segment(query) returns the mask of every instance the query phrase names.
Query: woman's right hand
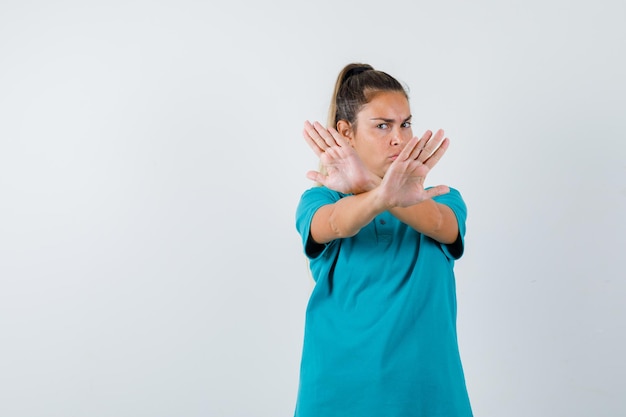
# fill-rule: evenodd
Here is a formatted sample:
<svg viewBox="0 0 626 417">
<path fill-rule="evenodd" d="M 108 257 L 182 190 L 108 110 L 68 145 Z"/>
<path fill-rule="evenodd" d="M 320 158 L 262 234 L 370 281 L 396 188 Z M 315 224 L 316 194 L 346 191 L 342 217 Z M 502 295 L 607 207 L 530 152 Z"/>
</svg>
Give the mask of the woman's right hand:
<svg viewBox="0 0 626 417">
<path fill-rule="evenodd" d="M 347 194 L 358 194 L 369 190 L 375 187 L 380 183 L 381 179 L 367 169 L 350 143 L 333 128 L 326 129 L 319 122 L 311 123 L 307 120 L 304 124 L 303 136 L 306 142 L 320 159 L 321 164 L 326 172 L 312 171 L 307 172 L 307 178 L 317 182 L 333 190 Z"/>
</svg>

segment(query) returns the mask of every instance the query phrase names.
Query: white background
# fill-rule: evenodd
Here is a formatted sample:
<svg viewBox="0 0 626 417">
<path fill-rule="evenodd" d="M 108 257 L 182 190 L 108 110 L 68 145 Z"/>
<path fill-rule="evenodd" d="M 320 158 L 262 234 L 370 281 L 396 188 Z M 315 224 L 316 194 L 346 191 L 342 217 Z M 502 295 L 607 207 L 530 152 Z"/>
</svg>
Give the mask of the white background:
<svg viewBox="0 0 626 417">
<path fill-rule="evenodd" d="M 284 0 L 211 3 L 196 1 L 3 1 L 0 7 L 0 417 L 115 416 L 279 417 L 293 415 L 306 303 L 312 285 L 293 220 L 300 194 L 312 184 L 303 175 L 318 164 L 299 134 L 305 119 L 324 121 L 335 77 L 346 63 L 362 60 L 410 85 L 415 134 L 443 127 L 452 141 L 449 151 L 430 177 L 431 185 L 444 183 L 461 190 L 469 209 L 466 254 L 457 264 L 460 345 L 476 417 L 621 416 L 625 414 L 626 288 L 622 259 L 626 243 L 626 63 L 626 6 L 620 1 L 573 2 L 548 0 L 498 2 L 320 1 L 308 4 Z"/>
</svg>

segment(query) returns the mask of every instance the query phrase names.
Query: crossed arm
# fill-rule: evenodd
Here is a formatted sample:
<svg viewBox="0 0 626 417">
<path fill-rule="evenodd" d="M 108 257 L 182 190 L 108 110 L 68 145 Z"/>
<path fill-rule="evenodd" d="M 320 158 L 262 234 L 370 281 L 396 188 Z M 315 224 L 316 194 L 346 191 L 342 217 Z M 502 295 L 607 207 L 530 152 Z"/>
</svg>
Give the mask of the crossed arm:
<svg viewBox="0 0 626 417">
<path fill-rule="evenodd" d="M 456 241 L 459 231 L 456 216 L 448 206 L 436 202 L 431 198 L 449 192 L 449 187 L 442 185 L 425 190 L 424 183 L 426 176 L 447 150 L 449 142 L 441 129 L 434 135 L 429 130 L 420 138 L 414 137 L 405 146 L 398 157 L 389 167 L 383 178 L 376 176 L 365 167 L 355 151 L 346 140 L 333 129 L 326 129 L 319 123 L 312 124 L 306 121 L 303 135 L 305 140 L 319 158 L 326 172 L 308 171 L 307 177 L 339 192 L 352 194 L 334 203 L 320 207 L 312 219 L 311 230 L 312 238 L 318 243 L 326 243 L 338 238 L 353 236 L 379 214 L 388 210 L 401 221 L 409 225 L 417 231 L 445 244 L 450 244 Z"/>
</svg>

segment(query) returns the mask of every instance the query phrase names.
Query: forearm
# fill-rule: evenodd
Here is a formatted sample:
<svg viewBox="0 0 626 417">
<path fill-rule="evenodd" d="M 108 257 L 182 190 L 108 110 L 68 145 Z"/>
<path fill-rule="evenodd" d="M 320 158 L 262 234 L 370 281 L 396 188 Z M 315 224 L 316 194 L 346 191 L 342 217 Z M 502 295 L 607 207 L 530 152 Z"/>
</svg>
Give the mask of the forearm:
<svg viewBox="0 0 626 417">
<path fill-rule="evenodd" d="M 388 209 L 380 199 L 376 189 L 356 195 L 346 196 L 333 204 L 327 205 L 320 208 L 313 217 L 311 225 L 311 234 L 314 240 L 318 243 L 326 243 L 336 239 L 355 236 L 362 228 L 368 224 L 379 214 Z"/>
<path fill-rule="evenodd" d="M 404 208 L 398 207 L 390 209 L 390 212 L 397 218 L 417 231 L 443 244 L 451 244 L 455 242 L 458 236 L 459 229 L 456 217 L 453 211 L 448 206 L 438 203 L 430 199 L 417 204 Z"/>
</svg>

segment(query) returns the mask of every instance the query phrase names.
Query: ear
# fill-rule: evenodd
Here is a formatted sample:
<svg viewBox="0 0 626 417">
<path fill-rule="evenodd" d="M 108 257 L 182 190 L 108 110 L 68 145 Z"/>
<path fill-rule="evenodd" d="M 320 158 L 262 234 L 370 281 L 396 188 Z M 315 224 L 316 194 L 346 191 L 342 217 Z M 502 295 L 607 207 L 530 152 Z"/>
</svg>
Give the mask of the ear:
<svg viewBox="0 0 626 417">
<path fill-rule="evenodd" d="M 352 146 L 353 144 L 353 130 L 351 125 L 348 121 L 344 120 L 339 120 L 336 128 L 337 132 L 347 140 Z"/>
</svg>

